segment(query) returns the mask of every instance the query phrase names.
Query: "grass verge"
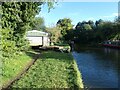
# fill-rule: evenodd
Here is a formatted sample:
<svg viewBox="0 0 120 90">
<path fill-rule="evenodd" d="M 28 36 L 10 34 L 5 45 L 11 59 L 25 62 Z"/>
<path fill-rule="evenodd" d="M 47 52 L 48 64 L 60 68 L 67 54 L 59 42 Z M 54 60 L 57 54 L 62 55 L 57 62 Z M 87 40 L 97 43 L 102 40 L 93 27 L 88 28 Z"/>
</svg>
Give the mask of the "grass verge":
<svg viewBox="0 0 120 90">
<path fill-rule="evenodd" d="M 77 88 L 82 89 L 83 87 L 83 85 L 80 73 L 78 70 L 77 65 L 71 54 L 72 53 L 63 53 L 51 51 L 46 51 L 41 53 L 41 56 L 35 63 L 28 71 L 28 72 L 23 75 L 21 79 L 15 82 L 11 87 L 12 88 Z"/>
<path fill-rule="evenodd" d="M 4 85 L 17 75 L 27 64 L 28 63 L 33 59 L 36 53 L 32 51 L 29 51 L 25 53 L 22 53 L 19 55 L 13 58 L 7 59 L 3 61 L 2 70 L 2 85 Z"/>
</svg>

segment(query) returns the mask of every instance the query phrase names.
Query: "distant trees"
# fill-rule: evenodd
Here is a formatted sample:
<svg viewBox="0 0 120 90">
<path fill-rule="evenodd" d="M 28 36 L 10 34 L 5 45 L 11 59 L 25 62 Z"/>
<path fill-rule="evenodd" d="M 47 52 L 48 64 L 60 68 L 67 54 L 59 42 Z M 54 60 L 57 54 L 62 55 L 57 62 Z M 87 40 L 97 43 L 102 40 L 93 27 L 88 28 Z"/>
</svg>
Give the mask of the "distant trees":
<svg viewBox="0 0 120 90">
<path fill-rule="evenodd" d="M 101 19 L 98 20 L 94 22 L 92 20 L 79 22 L 77 24 L 75 27 L 75 29 L 73 29 L 71 24 L 60 19 L 57 23 L 57 27 L 58 25 L 61 29 L 62 33 L 61 32 L 62 36 L 66 39 L 64 40 L 70 41 L 68 40 L 73 40 L 77 43 L 84 44 L 95 44 L 100 43 L 106 40 L 120 39 L 120 21 L 118 17 L 115 22 L 105 21 L 104 21 Z M 67 30 L 69 29 L 67 28 L 69 25 L 70 24 L 71 28 L 72 29 Z M 64 30 L 64 34 L 63 32 Z"/>
<path fill-rule="evenodd" d="M 77 43 L 91 45 L 101 43 L 106 40 L 116 40 L 120 39 L 120 17 L 119 17 L 113 22 L 109 21 L 105 21 L 101 19 L 98 20 L 94 22 L 92 20 L 79 22 L 77 24 L 74 29 L 73 27 L 71 19 L 67 18 L 59 19 L 56 25 L 57 28 L 55 28 L 56 31 L 53 30 L 53 32 L 50 33 L 54 33 L 51 35 L 53 35 L 51 39 L 53 39 L 54 42 L 59 42 L 63 41 L 63 43 L 65 43 L 69 41 L 73 40 Z M 60 33 L 59 34 L 59 35 L 56 33 L 55 35 L 55 32 L 56 32 Z M 57 39 L 54 38 L 56 37 Z M 59 37 L 59 40 L 58 38 Z"/>
<path fill-rule="evenodd" d="M 114 38 L 112 39 L 119 39 L 120 41 L 120 15 L 115 21 L 115 26 L 114 27 L 116 31 L 116 34 Z"/>
<path fill-rule="evenodd" d="M 72 20 L 68 18 L 66 18 L 58 20 L 57 25 L 56 23 L 57 27 L 59 27 L 61 29 L 62 39 L 64 40 L 68 40 L 68 36 L 67 36 L 70 30 L 71 31 L 73 29 Z"/>
<path fill-rule="evenodd" d="M 120 33 L 120 30 L 117 28 L 120 28 L 119 25 L 120 25 L 118 21 L 120 20 L 116 20 L 116 22 L 104 21 L 101 19 L 99 20 L 95 22 L 94 22 L 90 20 L 88 22 L 84 21 L 82 22 L 78 22 L 78 23 L 75 28 L 77 30 L 73 30 L 78 33 L 75 35 L 73 35 L 77 37 L 76 40 L 77 41 L 80 43 L 85 44 L 95 43 L 99 43 L 104 41 L 106 40 L 115 39 L 116 36 L 116 39 L 120 39 L 118 34 Z"/>
<path fill-rule="evenodd" d="M 105 22 L 101 19 L 99 19 L 99 20 L 95 22 L 96 27 L 97 27 L 103 24 Z"/>
<path fill-rule="evenodd" d="M 55 27 L 46 28 L 46 31 L 50 33 L 51 44 L 52 43 L 60 43 L 62 35 L 61 33 L 61 29 L 58 27 L 57 27 L 53 26 Z"/>
<path fill-rule="evenodd" d="M 88 43 L 86 42 L 91 41 L 91 36 L 93 36 L 92 33 L 93 35 L 93 30 L 95 26 L 93 21 L 89 20 L 88 22 L 86 21 L 78 22 L 75 28 L 74 32 L 76 32 L 74 36 L 76 36 L 74 38 L 76 42 L 83 43 Z"/>
<path fill-rule="evenodd" d="M 32 29 L 31 30 L 35 29 L 40 31 L 44 31 L 45 30 L 44 19 L 41 17 L 35 17 L 33 20 L 32 24 L 31 22 L 31 27 Z"/>
<path fill-rule="evenodd" d="M 84 22 L 79 22 L 76 26 L 75 28 L 78 30 L 82 31 L 85 30 L 92 30 L 92 29 L 94 25 L 95 24 L 91 21 L 85 22 L 87 21 L 82 21 Z"/>
</svg>

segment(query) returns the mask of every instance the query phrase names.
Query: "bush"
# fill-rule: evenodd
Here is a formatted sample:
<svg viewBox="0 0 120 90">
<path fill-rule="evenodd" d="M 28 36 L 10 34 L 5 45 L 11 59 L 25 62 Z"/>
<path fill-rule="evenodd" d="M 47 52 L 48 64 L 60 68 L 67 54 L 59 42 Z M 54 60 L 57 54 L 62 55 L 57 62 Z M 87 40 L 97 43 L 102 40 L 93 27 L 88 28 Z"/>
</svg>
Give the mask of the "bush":
<svg viewBox="0 0 120 90">
<path fill-rule="evenodd" d="M 27 51 L 29 48 L 29 41 L 27 39 L 23 38 L 22 38 L 19 36 L 15 38 L 16 42 L 16 47 L 17 45 L 18 51 L 22 52 L 20 51 Z"/>
<path fill-rule="evenodd" d="M 16 53 L 17 49 L 15 45 L 15 41 L 12 40 L 12 36 L 13 38 L 12 34 L 13 32 L 11 30 L 7 29 L 2 29 L 0 30 L 1 34 L 1 48 L 0 48 L 2 52 L 2 56 L 5 57 L 11 57 Z"/>
<path fill-rule="evenodd" d="M 16 36 L 13 36 L 13 31 L 9 29 L 2 29 L 0 30 L 1 34 L 0 37 L 1 35 L 1 46 L 0 50 L 2 51 L 2 57 L 5 58 L 14 57 L 14 55 L 18 54 L 22 51 L 24 51 L 28 50 L 29 44 L 28 46 L 28 42 L 25 38 L 21 38 L 20 35 Z"/>
</svg>

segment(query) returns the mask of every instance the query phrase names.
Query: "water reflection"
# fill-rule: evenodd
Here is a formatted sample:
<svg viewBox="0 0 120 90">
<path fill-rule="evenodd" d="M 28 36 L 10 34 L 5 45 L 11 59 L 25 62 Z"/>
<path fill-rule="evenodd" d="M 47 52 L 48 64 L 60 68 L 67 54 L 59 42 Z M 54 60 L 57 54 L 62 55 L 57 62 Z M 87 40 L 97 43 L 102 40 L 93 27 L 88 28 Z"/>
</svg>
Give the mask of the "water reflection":
<svg viewBox="0 0 120 90">
<path fill-rule="evenodd" d="M 119 75 L 118 71 L 119 67 L 118 67 L 119 65 L 118 60 L 120 60 L 120 51 L 115 49 L 103 48 L 81 48 L 83 49 L 78 49 L 78 51 L 72 53 L 77 62 L 79 68 L 82 74 L 84 83 L 89 87 L 94 88 L 118 88 L 118 73 Z"/>
</svg>

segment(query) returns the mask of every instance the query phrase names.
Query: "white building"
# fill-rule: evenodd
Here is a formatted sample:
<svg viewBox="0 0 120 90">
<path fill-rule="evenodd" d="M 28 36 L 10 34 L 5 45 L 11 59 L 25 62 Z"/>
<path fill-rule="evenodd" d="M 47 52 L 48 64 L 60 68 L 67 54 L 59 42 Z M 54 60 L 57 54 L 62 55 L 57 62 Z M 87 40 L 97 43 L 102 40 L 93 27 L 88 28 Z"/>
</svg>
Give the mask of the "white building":
<svg viewBox="0 0 120 90">
<path fill-rule="evenodd" d="M 31 30 L 33 31 L 28 31 L 26 34 L 26 38 L 29 40 L 30 44 L 30 46 L 49 46 L 50 42 L 49 35 L 47 32 L 44 32 L 36 30 Z"/>
</svg>

